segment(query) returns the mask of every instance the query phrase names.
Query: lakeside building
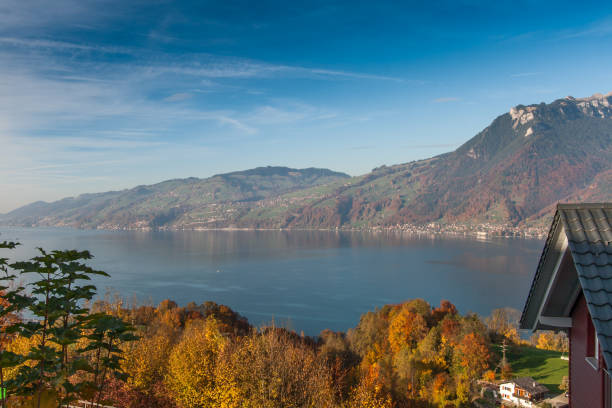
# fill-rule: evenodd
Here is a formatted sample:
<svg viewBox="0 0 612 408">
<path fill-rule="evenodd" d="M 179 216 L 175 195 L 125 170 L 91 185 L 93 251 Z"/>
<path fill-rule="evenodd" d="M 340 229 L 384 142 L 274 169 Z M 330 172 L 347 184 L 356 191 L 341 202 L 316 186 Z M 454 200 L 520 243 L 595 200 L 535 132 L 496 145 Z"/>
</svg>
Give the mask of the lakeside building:
<svg viewBox="0 0 612 408">
<path fill-rule="evenodd" d="M 548 390 L 546 387 L 538 383 L 532 377 L 522 377 L 506 382 L 499 384 L 499 394 L 502 401 L 507 402 L 519 407 L 524 407 L 533 408 L 546 397 Z"/>
<path fill-rule="evenodd" d="M 521 318 L 520 328 L 530 330 L 562 330 L 567 332 L 570 344 L 569 361 L 569 408 L 612 408 L 612 285 L 612 203 L 594 204 L 558 204 Z"/>
</svg>

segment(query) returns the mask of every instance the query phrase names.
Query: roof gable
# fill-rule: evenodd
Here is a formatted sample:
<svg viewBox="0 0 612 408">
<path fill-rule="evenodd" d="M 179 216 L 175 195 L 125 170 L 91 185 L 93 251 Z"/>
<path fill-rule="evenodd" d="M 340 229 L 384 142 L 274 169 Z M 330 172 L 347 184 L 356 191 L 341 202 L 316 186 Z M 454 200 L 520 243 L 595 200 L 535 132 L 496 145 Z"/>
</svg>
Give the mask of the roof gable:
<svg viewBox="0 0 612 408">
<path fill-rule="evenodd" d="M 533 378 L 529 377 L 520 377 L 510 381 L 520 388 L 530 393 L 535 395 L 545 393 L 549 390 L 544 386 L 536 382 Z"/>
<path fill-rule="evenodd" d="M 548 299 L 543 298 L 552 295 L 548 291 L 543 295 L 543 287 L 552 284 L 551 280 L 555 278 L 551 267 L 556 257 L 558 265 L 564 254 L 553 250 L 560 240 L 567 240 L 567 247 L 574 265 L 579 284 L 586 301 L 602 350 L 607 367 L 612 368 L 612 203 L 602 203 L 600 204 L 559 204 L 548 236 L 521 319 L 521 328 L 530 329 L 537 325 L 538 314 Z M 575 301 L 568 297 L 567 302 Z"/>
</svg>

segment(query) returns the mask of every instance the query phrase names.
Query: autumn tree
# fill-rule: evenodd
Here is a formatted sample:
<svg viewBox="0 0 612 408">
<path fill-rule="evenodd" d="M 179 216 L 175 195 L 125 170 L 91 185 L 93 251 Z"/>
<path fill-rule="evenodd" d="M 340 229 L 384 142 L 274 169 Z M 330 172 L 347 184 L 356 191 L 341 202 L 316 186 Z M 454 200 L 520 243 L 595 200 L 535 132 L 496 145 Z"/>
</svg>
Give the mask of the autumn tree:
<svg viewBox="0 0 612 408">
<path fill-rule="evenodd" d="M 569 390 L 569 377 L 567 376 L 563 376 L 561 382 L 559 386 L 559 389 L 565 391 Z"/>
<path fill-rule="evenodd" d="M 226 407 L 264 408 L 283 407 L 331 407 L 334 403 L 334 393 L 332 388 L 330 371 L 324 360 L 317 355 L 313 347 L 305 343 L 301 337 L 293 335 L 285 330 L 271 327 L 258 332 L 254 331 L 250 334 L 239 339 L 224 349 L 217 367 L 217 378 L 220 395 L 219 405 Z"/>
<path fill-rule="evenodd" d="M 144 395 L 139 399 L 148 400 L 154 400 L 157 396 L 159 390 L 161 394 L 167 392 L 161 386 L 167 372 L 167 367 L 170 354 L 174 344 L 174 332 L 169 333 L 162 330 L 151 332 L 143 331 L 140 340 L 126 347 L 125 358 L 123 365 L 124 370 L 130 374 L 127 384 L 130 388 Z"/>
<path fill-rule="evenodd" d="M 556 333 L 552 331 L 538 331 L 533 334 L 530 340 L 533 345 L 540 349 L 546 350 L 550 350 L 562 352 L 569 352 L 569 341 L 566 334 L 562 332 Z"/>
<path fill-rule="evenodd" d="M 187 327 L 179 343 L 174 347 L 168 362 L 168 372 L 165 379 L 167 386 L 178 405 L 184 408 L 195 408 L 213 406 L 218 405 L 215 372 L 218 356 L 227 342 L 218 329 L 216 320 L 210 318 L 205 321 L 195 321 Z"/>
<path fill-rule="evenodd" d="M 446 300 L 442 300 L 439 307 L 434 308 L 431 313 L 434 324 L 436 324 L 448 315 L 454 316 L 458 314 L 457 308 L 450 301 Z"/>
<path fill-rule="evenodd" d="M 359 323 L 356 328 L 348 330 L 347 339 L 349 342 L 351 350 L 360 357 L 364 357 L 369 351 L 377 345 L 381 350 L 387 342 L 388 321 L 382 316 L 380 312 L 367 312 L 361 316 Z"/>
<path fill-rule="evenodd" d="M 488 362 L 490 355 L 488 346 L 483 336 L 477 333 L 469 333 L 461 340 L 455 349 L 455 356 L 456 371 L 459 373 L 463 373 L 467 378 L 472 380 L 480 378 L 482 374 L 488 366 Z"/>
<path fill-rule="evenodd" d="M 451 400 L 452 396 L 452 382 L 450 377 L 445 371 L 436 375 L 433 382 L 432 387 L 432 402 L 437 406 L 441 408 L 445 408 Z"/>
<path fill-rule="evenodd" d="M 507 363 L 501 365 L 500 370 L 500 376 L 502 380 L 507 380 L 512 378 L 513 374 L 512 370 L 512 366 L 509 363 L 505 362 Z"/>
<path fill-rule="evenodd" d="M 391 397 L 385 389 L 384 385 L 380 377 L 379 367 L 373 364 L 368 370 L 359 383 L 352 391 L 348 406 L 350 408 L 389 408 L 393 407 L 393 402 Z"/>
<path fill-rule="evenodd" d="M 495 371 L 491 370 L 488 370 L 484 372 L 483 376 L 483 380 L 490 382 L 495 382 L 496 378 L 496 376 Z"/>
<path fill-rule="evenodd" d="M 519 343 L 520 339 L 518 332 L 518 324 L 520 317 L 520 313 L 518 310 L 511 308 L 500 308 L 492 311 L 490 316 L 486 320 L 487 327 L 490 332 L 493 333 L 502 338 L 497 340 L 500 341 L 504 338 L 514 343 Z"/>
<path fill-rule="evenodd" d="M 388 332 L 388 339 L 391 349 L 394 353 L 398 352 L 402 347 L 414 348 L 420 340 L 424 338 L 427 332 L 427 324 L 423 316 L 406 308 L 401 308 L 400 311 L 393 316 L 390 322 Z"/>
</svg>

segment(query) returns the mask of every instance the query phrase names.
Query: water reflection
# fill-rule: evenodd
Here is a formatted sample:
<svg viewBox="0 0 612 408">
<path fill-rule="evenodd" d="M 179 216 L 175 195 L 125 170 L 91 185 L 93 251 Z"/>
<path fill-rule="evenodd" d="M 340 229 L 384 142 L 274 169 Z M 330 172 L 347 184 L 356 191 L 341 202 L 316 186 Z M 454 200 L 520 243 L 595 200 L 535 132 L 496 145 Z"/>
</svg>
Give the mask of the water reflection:
<svg viewBox="0 0 612 408">
<path fill-rule="evenodd" d="M 0 228 L 0 239 L 16 239 L 25 244 L 13 253 L 19 260 L 33 255 L 36 246 L 52 249 L 88 249 L 95 255 L 94 266 L 111 273 L 112 279 L 96 281 L 102 292 L 107 288 L 114 288 L 126 297 L 136 296 L 157 302 L 169 297 L 182 304 L 210 300 L 226 304 L 243 314 L 253 323 L 269 322 L 273 318 L 277 320 L 290 320 L 292 326 L 309 334 L 317 334 L 323 329 L 344 330 L 355 325 L 362 313 L 384 304 L 419 297 L 436 304 L 442 299 L 449 299 L 463 312 L 472 311 L 487 315 L 493 308 L 505 306 L 521 308 L 543 244 L 538 240 L 496 239 L 482 241 L 388 232 L 371 233 L 326 231 L 252 231 L 120 232 L 47 229 Z"/>
</svg>

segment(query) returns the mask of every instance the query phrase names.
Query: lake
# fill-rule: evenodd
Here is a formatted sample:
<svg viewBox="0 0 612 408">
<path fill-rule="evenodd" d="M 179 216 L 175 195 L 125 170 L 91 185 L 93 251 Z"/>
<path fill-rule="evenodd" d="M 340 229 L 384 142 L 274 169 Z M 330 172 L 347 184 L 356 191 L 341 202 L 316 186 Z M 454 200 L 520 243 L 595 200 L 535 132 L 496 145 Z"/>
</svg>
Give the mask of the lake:
<svg viewBox="0 0 612 408">
<path fill-rule="evenodd" d="M 437 306 L 442 298 L 452 301 L 462 313 L 470 311 L 486 316 L 493 309 L 506 306 L 522 309 L 543 245 L 541 240 L 496 238 L 486 240 L 433 236 L 418 236 L 392 232 L 272 231 L 96 231 L 50 228 L 22 228 L 0 227 L 0 240 L 17 240 L 24 245 L 9 253 L 12 259 L 21 260 L 35 254 L 35 248 L 90 250 L 95 257 L 90 264 L 109 273 L 112 277 L 95 280 L 101 295 L 110 289 L 131 300 L 135 295 L 141 303 L 156 303 L 168 297 L 183 306 L 192 300 L 199 304 L 209 300 L 228 305 L 257 325 L 271 322 L 313 335 L 326 328 L 345 331 L 358 323 L 360 315 L 383 305 L 420 297 Z"/>
</svg>

